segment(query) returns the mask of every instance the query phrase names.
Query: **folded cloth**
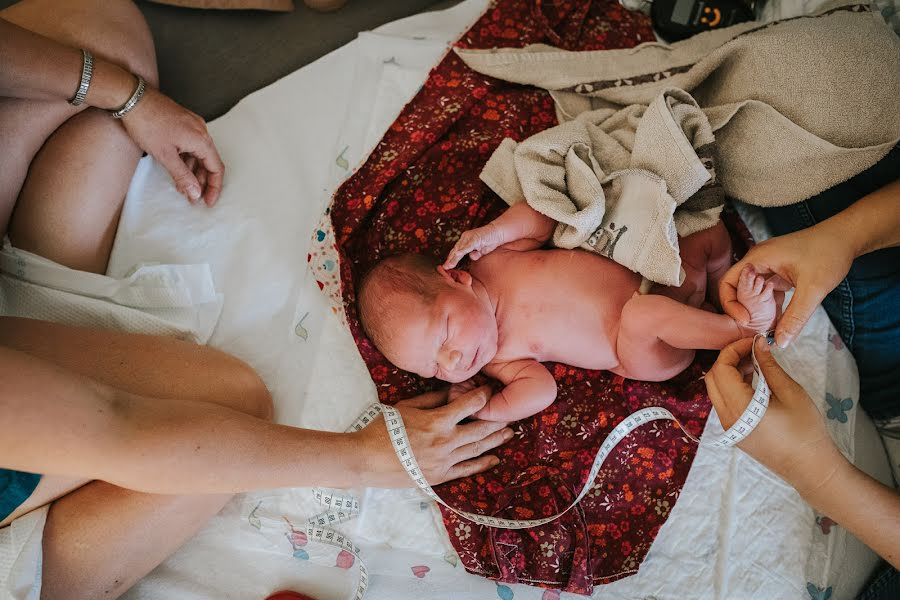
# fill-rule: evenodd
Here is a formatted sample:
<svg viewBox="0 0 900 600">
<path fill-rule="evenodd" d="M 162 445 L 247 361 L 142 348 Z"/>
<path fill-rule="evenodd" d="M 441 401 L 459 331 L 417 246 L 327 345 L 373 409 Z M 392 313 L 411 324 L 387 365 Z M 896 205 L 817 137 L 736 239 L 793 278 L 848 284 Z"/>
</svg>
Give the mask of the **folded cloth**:
<svg viewBox="0 0 900 600">
<path fill-rule="evenodd" d="M 6 239 L 0 254 L 0 315 L 24 317 L 76 325 L 170 336 L 205 344 L 212 334 L 222 309 L 223 297 L 216 292 L 208 265 L 139 265 L 127 277 L 120 279 L 71 269 L 31 253 L 15 248 Z"/>
<path fill-rule="evenodd" d="M 716 178 L 716 144 L 708 119 L 689 93 L 672 89 L 661 94 L 646 108 L 637 104 L 621 110 L 603 109 L 583 113 L 573 120 L 543 131 L 519 144 L 508 138 L 495 150 L 481 174 L 481 179 L 509 204 L 525 200 L 533 208 L 559 222 L 553 237 L 554 245 L 564 248 L 581 248 L 603 254 L 656 283 L 679 286 L 683 280 L 677 235 L 686 236 L 717 224 L 724 201 L 724 193 Z"/>
<path fill-rule="evenodd" d="M 722 183 L 728 196 L 761 206 L 779 206 L 802 201 L 849 178 L 878 162 L 900 139 L 900 113 L 896 109 L 896 99 L 900 94 L 900 40 L 878 15 L 862 4 L 842 5 L 840 1 L 827 5 L 816 14 L 764 24 L 750 22 L 707 32 L 669 46 L 649 42 L 634 49 L 571 52 L 544 45 L 532 45 L 522 49 L 480 50 L 457 48 L 456 53 L 475 71 L 512 82 L 533 85 L 550 90 L 557 104 L 559 120 L 568 120 L 587 110 L 650 104 L 663 90 L 675 87 L 691 92 L 706 113 L 719 145 Z"/>
</svg>

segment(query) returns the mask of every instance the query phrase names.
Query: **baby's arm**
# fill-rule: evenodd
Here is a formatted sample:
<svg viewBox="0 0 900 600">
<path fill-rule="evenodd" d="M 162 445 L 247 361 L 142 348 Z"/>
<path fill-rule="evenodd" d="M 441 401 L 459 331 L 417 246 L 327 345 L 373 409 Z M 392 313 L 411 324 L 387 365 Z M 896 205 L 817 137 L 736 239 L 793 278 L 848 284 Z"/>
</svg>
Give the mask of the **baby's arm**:
<svg viewBox="0 0 900 600">
<path fill-rule="evenodd" d="M 540 363 L 532 359 L 524 359 L 503 363 L 491 363 L 483 369 L 484 373 L 499 380 L 505 387 L 491 397 L 485 407 L 473 416 L 484 420 L 510 422 L 525 418 L 541 411 L 555 400 L 557 393 L 556 382 L 548 370 Z"/>
<path fill-rule="evenodd" d="M 464 232 L 450 253 L 443 266 L 447 269 L 453 268 L 468 254 L 472 260 L 476 260 L 502 246 L 508 249 L 522 251 L 532 250 L 541 247 L 552 235 L 556 222 L 548 217 L 530 207 L 526 202 L 519 202 L 511 207 L 488 225 Z"/>
</svg>

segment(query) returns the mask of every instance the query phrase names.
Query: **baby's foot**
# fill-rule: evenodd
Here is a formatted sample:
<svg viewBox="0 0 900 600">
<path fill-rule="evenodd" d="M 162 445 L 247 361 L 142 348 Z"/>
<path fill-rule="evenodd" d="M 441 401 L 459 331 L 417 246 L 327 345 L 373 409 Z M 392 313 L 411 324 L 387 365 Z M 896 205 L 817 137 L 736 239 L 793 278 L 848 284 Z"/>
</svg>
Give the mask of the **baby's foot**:
<svg viewBox="0 0 900 600">
<path fill-rule="evenodd" d="M 737 288 L 737 301 L 748 311 L 749 319 L 746 323 L 738 324 L 743 333 L 750 335 L 766 332 L 774 327 L 777 309 L 773 291 L 773 283 L 757 273 L 753 267 L 748 265 L 741 272 Z"/>
</svg>

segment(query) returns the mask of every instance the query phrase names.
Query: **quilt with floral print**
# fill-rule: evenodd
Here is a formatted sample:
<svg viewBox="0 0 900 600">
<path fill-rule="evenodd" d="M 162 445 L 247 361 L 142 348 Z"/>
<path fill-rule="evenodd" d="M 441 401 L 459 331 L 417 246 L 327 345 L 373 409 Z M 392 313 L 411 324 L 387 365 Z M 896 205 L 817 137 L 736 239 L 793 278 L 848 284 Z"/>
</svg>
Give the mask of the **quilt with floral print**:
<svg viewBox="0 0 900 600">
<path fill-rule="evenodd" d="M 379 392 L 380 401 L 388 403 L 447 384 L 401 372 L 384 359 L 364 335 L 355 313 L 355 282 L 380 258 L 402 252 L 429 253 L 443 258 L 462 232 L 490 221 L 506 207 L 477 177 L 496 146 L 507 136 L 520 141 L 556 123 L 552 98 L 544 91 L 497 81 L 470 71 L 451 51 L 431 72 L 425 84 L 403 111 L 365 162 L 336 192 L 330 211 L 330 227 L 318 228 L 310 259 L 320 287 L 342 304 L 348 325 Z M 504 582 L 519 582 L 588 595 L 595 586 L 634 574 L 676 503 L 697 447 L 672 421 L 655 421 L 636 430 L 612 452 L 586 497 L 573 509 L 552 523 L 528 530 L 503 530 L 476 525 L 442 508 L 444 521 L 452 543 L 467 571 Z M 542 413 L 514 424 L 515 438 L 497 451 L 502 463 L 491 471 L 435 487 L 444 500 L 460 510 L 524 520 L 557 513 L 569 506 L 584 484 L 595 455 L 612 428 L 627 415 L 643 407 L 662 406 L 673 412 L 692 434 L 699 437 L 711 407 L 701 378 L 715 354 L 699 353 L 693 365 L 675 379 L 661 383 L 633 382 L 606 372 L 579 369 L 560 364 L 548 365 L 560 388 L 557 401 Z M 542 42 L 573 50 L 629 47 L 654 38 L 647 17 L 623 9 L 615 0 L 582 0 L 543 2 L 536 0 L 496 0 L 456 44 L 471 48 L 516 47 Z M 735 237 L 737 249 L 743 247 L 744 237 Z M 732 231 L 740 228 L 731 217 Z"/>
</svg>

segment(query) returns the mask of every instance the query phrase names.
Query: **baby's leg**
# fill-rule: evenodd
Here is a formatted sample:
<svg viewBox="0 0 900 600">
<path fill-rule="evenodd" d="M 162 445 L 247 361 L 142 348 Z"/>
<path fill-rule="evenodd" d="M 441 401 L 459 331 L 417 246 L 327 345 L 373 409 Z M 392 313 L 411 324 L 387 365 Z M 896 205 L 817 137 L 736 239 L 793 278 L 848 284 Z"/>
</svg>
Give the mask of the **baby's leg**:
<svg viewBox="0 0 900 600">
<path fill-rule="evenodd" d="M 695 349 L 721 349 L 730 343 L 748 335 L 730 316 L 711 312 L 683 304 L 669 297 L 653 294 L 633 297 L 624 306 L 617 341 L 617 351 L 621 367 L 613 371 L 631 378 L 649 381 L 661 381 L 677 375 L 692 362 Z"/>
</svg>

